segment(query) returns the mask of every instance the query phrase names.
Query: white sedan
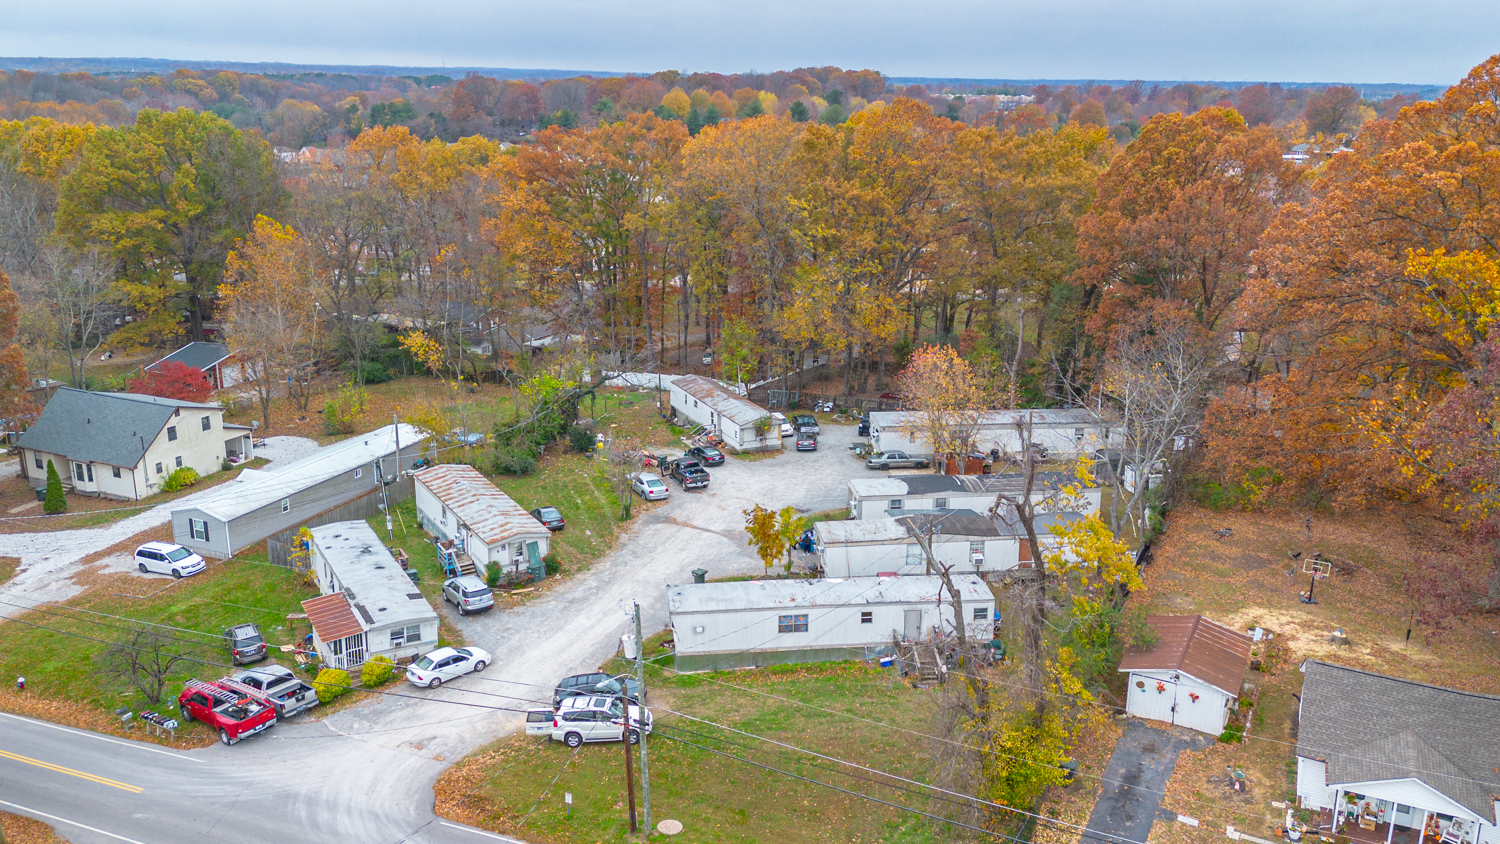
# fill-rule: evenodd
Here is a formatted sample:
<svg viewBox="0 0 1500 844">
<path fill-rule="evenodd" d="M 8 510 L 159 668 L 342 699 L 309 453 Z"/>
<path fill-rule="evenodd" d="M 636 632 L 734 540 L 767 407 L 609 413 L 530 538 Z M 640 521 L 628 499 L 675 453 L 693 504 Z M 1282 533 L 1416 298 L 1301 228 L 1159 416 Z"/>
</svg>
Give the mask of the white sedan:
<svg viewBox="0 0 1500 844">
<path fill-rule="evenodd" d="M 415 660 L 406 670 L 406 679 L 416 685 L 435 689 L 446 681 L 471 672 L 482 672 L 492 660 L 490 653 L 478 647 L 453 648 L 444 646 Z"/>
<path fill-rule="evenodd" d="M 642 472 L 636 474 L 632 480 L 632 488 L 646 500 L 662 500 L 668 498 L 670 494 L 670 490 L 660 477 L 651 473 Z"/>
</svg>

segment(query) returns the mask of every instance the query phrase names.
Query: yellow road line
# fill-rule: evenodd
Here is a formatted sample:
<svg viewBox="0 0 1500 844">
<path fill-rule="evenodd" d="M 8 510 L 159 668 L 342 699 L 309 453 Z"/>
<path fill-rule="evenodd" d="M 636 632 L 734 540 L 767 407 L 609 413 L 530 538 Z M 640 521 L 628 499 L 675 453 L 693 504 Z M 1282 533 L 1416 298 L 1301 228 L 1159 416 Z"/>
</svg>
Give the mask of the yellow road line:
<svg viewBox="0 0 1500 844">
<path fill-rule="evenodd" d="M 140 793 L 144 790 L 139 787 L 39 760 L 0 750 L 0 758 L 8 759 L 87 780 L 134 793 Z"/>
</svg>

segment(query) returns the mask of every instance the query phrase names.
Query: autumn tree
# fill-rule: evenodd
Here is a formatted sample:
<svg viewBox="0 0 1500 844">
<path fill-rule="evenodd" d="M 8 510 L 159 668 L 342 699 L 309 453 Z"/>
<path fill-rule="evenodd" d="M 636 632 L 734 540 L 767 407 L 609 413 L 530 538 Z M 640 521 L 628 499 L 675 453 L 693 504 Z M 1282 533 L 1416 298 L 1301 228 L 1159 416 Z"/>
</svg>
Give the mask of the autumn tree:
<svg viewBox="0 0 1500 844">
<path fill-rule="evenodd" d="M 1331 86 L 1310 97 L 1303 112 L 1309 134 L 1331 137 L 1357 129 L 1362 122 L 1361 98 L 1357 90 L 1349 86 Z"/>
<path fill-rule="evenodd" d="M 969 364 L 949 346 L 928 345 L 916 350 L 896 380 L 907 411 L 915 415 L 922 434 L 933 448 L 932 461 L 936 472 L 946 472 L 947 458 L 957 459 L 961 474 L 964 457 L 976 450 L 975 440 L 983 414 L 989 407 L 990 401 Z"/>
<path fill-rule="evenodd" d="M 18 342 L 19 324 L 19 302 L 4 271 L 0 269 L 0 414 L 7 417 L 36 411 L 35 406 L 26 393 L 26 388 L 29 384 L 22 350 Z"/>
<path fill-rule="evenodd" d="M 308 407 L 311 372 L 307 371 L 315 356 L 314 339 L 315 299 L 308 294 L 316 288 L 311 250 L 296 231 L 265 216 L 256 219 L 252 233 L 227 256 L 227 281 L 219 290 L 226 334 L 239 362 L 244 382 L 252 388 L 261 407 L 263 424 L 269 429 L 271 400 L 278 389 L 284 389 L 302 412 Z"/>
<path fill-rule="evenodd" d="M 129 380 L 126 387 L 129 392 L 191 402 L 205 402 L 212 393 L 212 385 L 205 374 L 200 370 L 177 361 L 166 361 L 143 371 Z"/>
<path fill-rule="evenodd" d="M 130 127 L 98 129 L 85 147 L 81 163 L 63 180 L 56 227 L 74 246 L 100 245 L 118 262 L 122 273 L 121 292 L 138 317 L 121 331 L 121 342 L 151 342 L 175 331 L 177 307 L 187 310 L 191 339 L 203 340 L 203 323 L 212 312 L 214 296 L 231 243 L 248 232 L 257 215 L 278 208 L 282 195 L 268 144 L 257 136 L 245 134 L 211 112 L 196 112 L 183 108 L 169 114 L 144 108 Z"/>
<path fill-rule="evenodd" d="M 779 528 L 779 518 L 777 512 L 766 508 L 756 503 L 752 508 L 742 512 L 745 518 L 745 530 L 748 535 L 747 543 L 756 550 L 768 574 L 775 563 L 779 561 L 784 553 L 788 553 L 786 539 Z"/>
<path fill-rule="evenodd" d="M 43 249 L 38 274 L 29 286 L 29 304 L 46 312 L 50 328 L 48 341 L 67 358 L 73 387 L 85 389 L 89 361 L 115 329 L 114 320 L 119 310 L 118 297 L 114 286 L 116 279 L 116 264 L 97 246 L 78 251 L 52 243 Z"/>
</svg>

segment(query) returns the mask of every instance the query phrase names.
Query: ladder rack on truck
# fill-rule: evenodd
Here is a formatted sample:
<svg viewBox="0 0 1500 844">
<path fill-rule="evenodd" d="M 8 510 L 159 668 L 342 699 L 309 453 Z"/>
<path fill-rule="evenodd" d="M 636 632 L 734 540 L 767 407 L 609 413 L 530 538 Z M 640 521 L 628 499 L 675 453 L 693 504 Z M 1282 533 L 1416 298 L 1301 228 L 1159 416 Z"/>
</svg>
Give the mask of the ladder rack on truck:
<svg viewBox="0 0 1500 844">
<path fill-rule="evenodd" d="M 220 680 L 215 683 L 209 683 L 190 678 L 185 684 L 187 688 L 204 693 L 217 700 L 226 703 L 236 703 L 245 698 L 249 697 L 268 706 L 270 702 L 257 690 L 230 680 Z"/>
</svg>

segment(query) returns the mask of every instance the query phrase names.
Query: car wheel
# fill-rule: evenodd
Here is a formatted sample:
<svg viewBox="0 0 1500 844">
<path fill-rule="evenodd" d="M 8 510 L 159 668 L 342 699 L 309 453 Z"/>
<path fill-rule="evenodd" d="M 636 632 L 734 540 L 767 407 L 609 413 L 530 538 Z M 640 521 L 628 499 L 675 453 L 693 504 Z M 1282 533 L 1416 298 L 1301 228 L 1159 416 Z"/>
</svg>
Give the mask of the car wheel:
<svg viewBox="0 0 1500 844">
<path fill-rule="evenodd" d="M 173 568 L 171 573 L 174 578 L 180 579 L 182 576 L 180 570 Z"/>
<path fill-rule="evenodd" d="M 483 672 L 487 665 L 485 661 L 481 660 L 476 663 L 473 670 L 477 673 Z"/>
<path fill-rule="evenodd" d="M 459 616 L 466 616 L 467 612 L 466 608 L 461 605 L 456 605 Z"/>
<path fill-rule="evenodd" d="M 138 570 L 142 573 L 148 573 L 148 568 L 145 563 L 138 563 Z"/>
<path fill-rule="evenodd" d="M 231 738 L 225 729 L 221 728 L 219 732 L 220 742 L 227 746 L 234 744 L 235 740 Z"/>
<path fill-rule="evenodd" d="M 879 467 L 883 470 L 887 470 L 891 467 L 889 463 L 882 463 Z"/>
<path fill-rule="evenodd" d="M 428 688 L 432 689 L 436 689 L 441 685 L 443 681 L 441 677 L 434 677 L 428 684 Z"/>
<path fill-rule="evenodd" d="M 628 731 L 627 735 L 629 744 L 634 745 L 639 744 L 640 738 L 640 733 L 636 730 L 633 729 Z"/>
<path fill-rule="evenodd" d="M 564 742 L 568 747 L 576 749 L 584 743 L 583 738 L 579 733 L 573 732 L 565 734 Z"/>
<path fill-rule="evenodd" d="M 187 707 L 180 705 L 179 710 L 183 723 L 193 722 L 194 718 L 190 711 Z"/>
</svg>

